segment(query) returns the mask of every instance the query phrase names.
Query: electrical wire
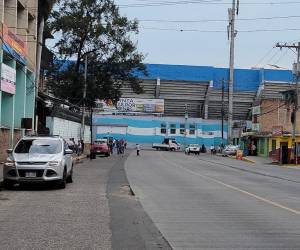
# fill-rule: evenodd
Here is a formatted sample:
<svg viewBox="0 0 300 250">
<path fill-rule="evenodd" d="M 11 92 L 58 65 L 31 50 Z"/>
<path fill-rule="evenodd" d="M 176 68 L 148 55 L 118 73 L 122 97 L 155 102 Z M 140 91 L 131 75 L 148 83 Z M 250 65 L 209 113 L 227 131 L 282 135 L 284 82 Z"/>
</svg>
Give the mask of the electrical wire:
<svg viewBox="0 0 300 250">
<path fill-rule="evenodd" d="M 158 19 L 138 19 L 139 22 L 150 22 L 169 23 L 193 23 L 212 22 L 228 22 L 228 20 L 226 19 L 208 19 L 190 20 L 176 20 Z M 296 18 L 300 18 L 299 14 L 294 16 L 279 16 L 265 17 L 247 18 L 240 18 L 236 20 L 238 21 L 249 21 L 268 20 L 287 19 Z"/>
<path fill-rule="evenodd" d="M 191 29 L 187 29 L 169 28 L 149 27 L 144 26 L 140 26 L 139 28 L 147 30 L 169 31 L 186 32 L 191 32 L 210 33 L 227 33 L 227 31 L 223 30 L 207 30 Z M 292 31 L 300 31 L 300 28 L 285 28 L 283 29 L 262 29 L 244 30 L 239 30 L 238 33 L 249 33 L 266 32 L 273 32 Z"/>
<path fill-rule="evenodd" d="M 229 5 L 233 4 L 231 2 L 211 1 L 173 1 L 163 2 L 159 1 L 161 2 L 138 3 L 128 4 L 123 4 L 117 5 L 121 8 L 125 8 L 154 7 L 168 6 L 185 5 L 189 4 L 210 5 Z M 280 1 L 276 2 L 274 1 L 272 2 L 241 2 L 240 5 L 272 5 L 270 6 L 279 5 L 283 5 L 300 4 L 300 1 Z"/>
</svg>

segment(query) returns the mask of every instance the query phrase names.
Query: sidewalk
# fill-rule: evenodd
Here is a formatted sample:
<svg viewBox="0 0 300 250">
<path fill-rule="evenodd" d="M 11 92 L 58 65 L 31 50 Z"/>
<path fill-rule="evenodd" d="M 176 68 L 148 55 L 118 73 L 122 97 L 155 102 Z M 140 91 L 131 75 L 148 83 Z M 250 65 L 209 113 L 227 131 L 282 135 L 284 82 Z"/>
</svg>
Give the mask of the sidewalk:
<svg viewBox="0 0 300 250">
<path fill-rule="evenodd" d="M 259 164 L 267 165 L 270 164 L 274 164 L 271 158 L 267 157 L 255 156 L 248 156 L 244 157 L 244 158 L 249 160 L 254 163 Z"/>
</svg>

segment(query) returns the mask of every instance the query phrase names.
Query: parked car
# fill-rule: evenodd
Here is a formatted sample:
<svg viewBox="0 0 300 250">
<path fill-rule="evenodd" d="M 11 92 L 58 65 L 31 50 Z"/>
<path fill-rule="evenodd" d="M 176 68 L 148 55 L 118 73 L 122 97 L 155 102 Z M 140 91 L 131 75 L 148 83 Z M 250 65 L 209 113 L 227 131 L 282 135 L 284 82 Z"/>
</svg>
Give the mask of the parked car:
<svg viewBox="0 0 300 250">
<path fill-rule="evenodd" d="M 110 149 L 108 143 L 108 139 L 98 139 L 92 144 L 91 148 L 91 152 L 92 158 L 95 158 L 96 155 L 101 155 L 110 156 Z"/>
<path fill-rule="evenodd" d="M 4 187 L 9 188 L 17 183 L 40 182 L 48 182 L 57 183 L 60 188 L 65 188 L 67 182 L 72 182 L 73 166 L 73 161 L 72 157 L 73 151 L 68 148 L 68 144 L 60 137 L 53 137 L 49 136 L 45 137 L 33 136 L 25 137 L 20 140 L 19 141 L 14 149 L 8 149 L 7 152 L 9 156 L 4 165 L 3 171 Z"/>
<path fill-rule="evenodd" d="M 191 144 L 185 149 L 185 153 L 188 154 L 192 153 L 197 154 L 198 154 L 199 156 L 200 152 L 201 149 L 199 144 Z"/>
<path fill-rule="evenodd" d="M 223 155 L 236 155 L 237 151 L 239 147 L 234 145 L 227 145 L 223 150 Z"/>
</svg>

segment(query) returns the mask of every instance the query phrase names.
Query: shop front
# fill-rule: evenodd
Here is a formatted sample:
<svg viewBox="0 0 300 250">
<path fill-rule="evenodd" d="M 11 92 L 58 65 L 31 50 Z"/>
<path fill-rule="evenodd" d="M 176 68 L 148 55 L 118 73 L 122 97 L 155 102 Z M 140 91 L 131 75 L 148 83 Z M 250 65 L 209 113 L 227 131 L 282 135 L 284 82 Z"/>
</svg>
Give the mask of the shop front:
<svg viewBox="0 0 300 250">
<path fill-rule="evenodd" d="M 291 135 L 287 134 L 288 135 L 276 136 L 272 136 L 269 141 L 269 155 L 272 159 L 274 162 L 278 162 L 280 164 L 291 164 L 300 163 L 300 135 L 296 135 L 297 151 L 298 151 L 296 155 L 296 148 Z M 297 154 L 297 163 L 295 159 Z"/>
</svg>

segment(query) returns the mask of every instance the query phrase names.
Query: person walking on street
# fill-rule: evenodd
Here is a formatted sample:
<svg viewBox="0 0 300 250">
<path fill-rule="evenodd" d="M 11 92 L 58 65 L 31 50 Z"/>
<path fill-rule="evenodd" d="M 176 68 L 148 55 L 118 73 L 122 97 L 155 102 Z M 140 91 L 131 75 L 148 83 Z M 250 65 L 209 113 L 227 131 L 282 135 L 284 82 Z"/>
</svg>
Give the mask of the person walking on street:
<svg viewBox="0 0 300 250">
<path fill-rule="evenodd" d="M 140 145 L 138 144 L 136 144 L 137 156 L 141 155 L 140 154 Z"/>
<path fill-rule="evenodd" d="M 211 155 L 215 154 L 214 153 L 214 146 L 212 144 L 210 148 Z"/>
<path fill-rule="evenodd" d="M 78 140 L 77 153 L 78 156 L 82 155 L 81 154 L 82 149 L 82 145 L 80 140 Z"/>
</svg>

